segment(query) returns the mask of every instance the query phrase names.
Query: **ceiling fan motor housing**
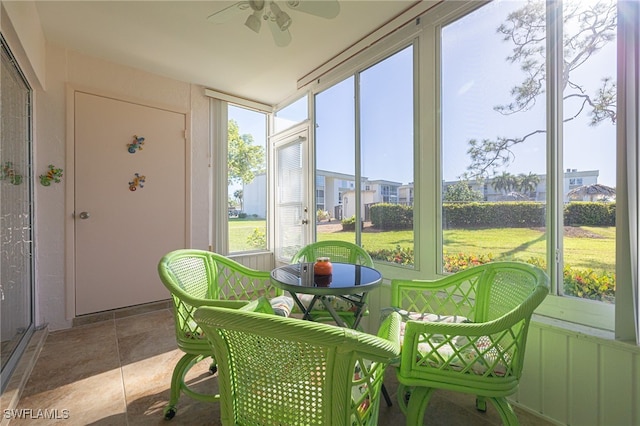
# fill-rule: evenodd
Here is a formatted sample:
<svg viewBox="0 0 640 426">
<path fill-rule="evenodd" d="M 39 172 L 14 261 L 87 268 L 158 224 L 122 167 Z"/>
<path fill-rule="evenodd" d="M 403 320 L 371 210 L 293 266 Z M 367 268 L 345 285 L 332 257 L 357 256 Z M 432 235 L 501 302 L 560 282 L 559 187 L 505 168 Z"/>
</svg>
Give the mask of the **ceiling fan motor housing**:
<svg viewBox="0 0 640 426">
<path fill-rule="evenodd" d="M 274 40 L 278 46 L 283 47 L 288 45 L 291 41 L 291 35 L 288 30 L 292 22 L 292 18 L 285 12 L 280 7 L 275 0 L 241 0 L 234 4 L 214 13 L 208 17 L 212 22 L 219 23 L 223 23 L 238 13 L 251 9 L 251 14 L 247 17 L 244 25 L 256 33 L 260 32 L 262 20 L 266 21 L 272 34 Z M 338 0 L 311 1 L 305 2 L 298 0 L 282 0 L 290 9 L 327 19 L 331 19 L 339 15 L 340 7 Z"/>
</svg>

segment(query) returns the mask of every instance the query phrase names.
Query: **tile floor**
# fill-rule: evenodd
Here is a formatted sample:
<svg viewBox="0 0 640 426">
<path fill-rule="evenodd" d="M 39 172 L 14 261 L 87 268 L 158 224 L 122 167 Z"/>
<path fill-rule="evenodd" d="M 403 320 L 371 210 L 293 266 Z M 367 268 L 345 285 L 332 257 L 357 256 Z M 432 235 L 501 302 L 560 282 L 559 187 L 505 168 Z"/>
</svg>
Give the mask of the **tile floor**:
<svg viewBox="0 0 640 426">
<path fill-rule="evenodd" d="M 183 396 L 180 400 L 176 417 L 168 423 L 163 418 L 163 410 L 168 400 L 171 372 L 182 353 L 175 347 L 172 314 L 168 308 L 157 308 L 151 311 L 128 316 L 108 316 L 67 330 L 49 333 L 17 405 L 16 409 L 46 410 L 59 416 L 58 420 L 11 419 L 10 425 L 47 424 L 108 426 L 112 425 L 219 425 L 219 407 L 217 403 L 202 403 Z M 486 413 L 478 413 L 474 407 L 474 397 L 444 392 L 435 392 L 425 416 L 425 425 L 501 425 L 499 417 L 491 405 Z M 397 385 L 390 367 L 385 383 L 394 403 L 390 408 L 382 400 L 379 425 L 402 425 L 406 421 L 395 402 Z M 215 386 L 215 376 L 208 376 L 207 365 L 199 369 L 188 377 L 200 387 Z M 521 425 L 551 425 L 546 421 L 516 408 Z"/>
</svg>

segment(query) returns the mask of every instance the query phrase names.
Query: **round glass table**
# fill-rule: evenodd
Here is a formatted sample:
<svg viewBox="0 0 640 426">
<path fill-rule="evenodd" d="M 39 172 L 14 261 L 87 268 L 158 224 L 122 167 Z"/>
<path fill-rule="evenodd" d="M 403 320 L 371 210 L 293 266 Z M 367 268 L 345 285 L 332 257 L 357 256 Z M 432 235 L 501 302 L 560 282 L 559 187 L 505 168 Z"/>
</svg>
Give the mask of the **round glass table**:
<svg viewBox="0 0 640 426">
<path fill-rule="evenodd" d="M 276 268 L 271 273 L 271 280 L 274 285 L 290 293 L 296 304 L 303 314 L 303 319 L 312 320 L 311 312 L 317 303 L 322 303 L 338 325 L 347 326 L 331 304 L 331 297 L 337 297 L 351 304 L 354 309 L 354 320 L 352 327 L 357 328 L 363 314 L 366 310 L 368 293 L 379 286 L 382 281 L 382 275 L 376 270 L 367 266 L 339 263 L 334 262 L 332 275 L 315 275 L 313 269 L 313 263 L 303 263 L 288 265 Z M 306 294 L 314 296 L 308 304 L 304 304 L 300 299 L 300 294 Z"/>
</svg>

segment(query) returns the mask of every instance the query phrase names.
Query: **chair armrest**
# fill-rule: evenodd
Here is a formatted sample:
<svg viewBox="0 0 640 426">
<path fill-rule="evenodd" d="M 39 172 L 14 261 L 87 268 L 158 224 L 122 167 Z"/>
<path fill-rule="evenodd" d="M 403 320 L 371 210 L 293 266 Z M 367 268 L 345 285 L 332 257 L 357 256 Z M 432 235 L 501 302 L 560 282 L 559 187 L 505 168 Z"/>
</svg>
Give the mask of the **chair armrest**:
<svg viewBox="0 0 640 426">
<path fill-rule="evenodd" d="M 357 334 L 359 342 L 363 345 L 359 349 L 362 353 L 366 353 L 370 359 L 387 364 L 396 360 L 400 354 L 400 331 L 401 319 L 400 315 L 394 312 L 385 319 L 379 328 L 377 335 L 370 334 L 355 330 L 345 329 L 346 332 Z"/>
<path fill-rule="evenodd" d="M 226 300 L 203 298 L 197 298 L 192 296 L 185 292 L 175 289 L 172 295 L 175 301 L 174 306 L 187 305 L 195 309 L 199 307 L 206 306 L 220 307 L 232 309 L 237 309 L 245 305 L 251 301 L 249 300 Z"/>
<path fill-rule="evenodd" d="M 400 345 L 400 338 L 401 316 L 396 312 L 391 313 L 393 314 L 387 316 L 383 321 L 378 329 L 377 336 L 390 341 L 396 344 Z"/>
</svg>

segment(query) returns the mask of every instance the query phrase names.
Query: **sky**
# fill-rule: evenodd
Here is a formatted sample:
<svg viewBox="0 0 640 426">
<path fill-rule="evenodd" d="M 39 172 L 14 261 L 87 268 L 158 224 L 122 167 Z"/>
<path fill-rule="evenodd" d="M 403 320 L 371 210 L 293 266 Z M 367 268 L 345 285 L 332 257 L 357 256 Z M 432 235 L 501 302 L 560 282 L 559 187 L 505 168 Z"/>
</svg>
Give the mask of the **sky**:
<svg viewBox="0 0 640 426">
<path fill-rule="evenodd" d="M 442 107 L 443 145 L 443 172 L 445 180 L 452 180 L 464 172 L 469 160 L 466 156 L 467 140 L 472 139 L 521 136 L 545 127 L 545 99 L 539 98 L 534 108 L 526 112 L 505 116 L 493 110 L 494 106 L 511 102 L 511 89 L 522 81 L 523 73 L 519 68 L 519 64 L 510 64 L 505 59 L 511 52 L 514 44 L 502 41 L 496 29 L 511 10 L 521 7 L 525 3 L 520 1 L 498 1 L 487 5 L 444 28 L 442 53 L 443 97 Z M 583 113 L 580 117 L 564 126 L 564 169 L 600 170 L 599 182 L 615 187 L 615 126 L 609 123 L 603 123 L 595 127 L 589 126 L 587 114 Z M 612 40 L 607 48 L 592 57 L 572 74 L 572 80 L 584 85 L 591 94 L 599 84 L 601 77 L 607 75 L 615 77 L 616 44 Z M 545 150 L 546 136 L 542 134 L 530 139 L 514 150 L 515 160 L 508 170 L 512 174 L 527 173 L 545 174 L 546 160 Z M 565 115 L 573 114 L 576 106 L 565 103 Z"/>
<path fill-rule="evenodd" d="M 443 180 L 456 180 L 465 172 L 470 160 L 467 153 L 469 139 L 491 139 L 497 136 L 514 137 L 545 127 L 545 100 L 540 98 L 530 111 L 505 116 L 493 110 L 496 105 L 509 103 L 512 99 L 510 90 L 521 82 L 523 75 L 518 63 L 510 64 L 505 60 L 514 45 L 502 40 L 496 29 L 505 19 L 509 12 L 525 4 L 521 1 L 495 1 L 444 27 L 442 34 L 442 82 L 441 120 L 443 145 L 442 154 Z M 412 124 L 413 108 L 411 97 L 413 90 L 412 65 L 413 49 L 409 47 L 360 73 L 362 164 L 362 175 L 372 179 L 381 179 L 404 183 L 413 182 L 412 156 L 413 130 Z M 316 114 L 317 168 L 350 174 L 355 174 L 354 136 L 355 132 L 354 76 L 316 95 Z M 609 122 L 593 127 L 588 125 L 588 116 L 584 114 L 564 126 L 564 169 L 600 170 L 599 183 L 615 187 L 615 126 Z M 585 86 L 591 94 L 605 75 L 615 77 L 616 47 L 614 40 L 572 74 L 572 79 Z M 506 171 L 512 174 L 546 174 L 545 134 L 531 138 L 514 150 L 515 160 Z M 257 113 L 230 106 L 229 118 L 240 122 L 240 133 L 252 133 L 256 143 L 264 144 L 264 121 L 255 119 Z M 576 106 L 566 103 L 564 113 L 569 114 Z"/>
</svg>

